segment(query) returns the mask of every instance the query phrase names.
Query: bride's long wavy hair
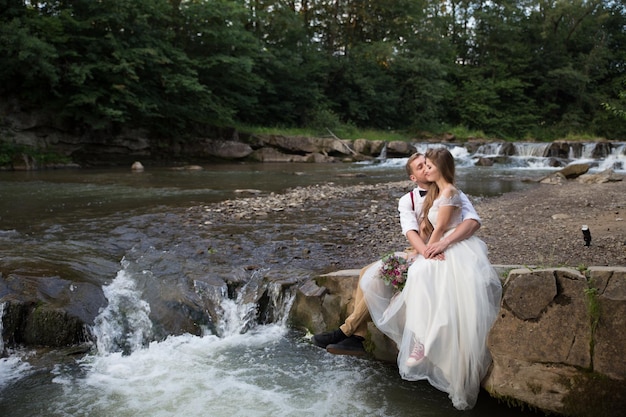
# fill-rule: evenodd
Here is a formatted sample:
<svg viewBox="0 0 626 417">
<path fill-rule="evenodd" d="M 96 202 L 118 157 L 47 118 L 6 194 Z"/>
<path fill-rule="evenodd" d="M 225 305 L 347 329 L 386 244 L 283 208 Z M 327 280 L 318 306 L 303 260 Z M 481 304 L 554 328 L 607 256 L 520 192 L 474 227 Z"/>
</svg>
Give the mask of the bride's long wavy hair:
<svg viewBox="0 0 626 417">
<path fill-rule="evenodd" d="M 425 158 L 431 162 L 439 171 L 444 179 L 449 183 L 454 184 L 455 176 L 455 165 L 453 155 L 445 148 L 434 148 L 426 151 Z M 432 182 L 430 185 L 422 207 L 422 212 L 420 220 L 420 233 L 423 237 L 425 241 L 429 239 L 434 229 L 434 227 L 428 219 L 428 214 L 434 202 L 439 195 L 440 191 L 436 183 Z"/>
</svg>

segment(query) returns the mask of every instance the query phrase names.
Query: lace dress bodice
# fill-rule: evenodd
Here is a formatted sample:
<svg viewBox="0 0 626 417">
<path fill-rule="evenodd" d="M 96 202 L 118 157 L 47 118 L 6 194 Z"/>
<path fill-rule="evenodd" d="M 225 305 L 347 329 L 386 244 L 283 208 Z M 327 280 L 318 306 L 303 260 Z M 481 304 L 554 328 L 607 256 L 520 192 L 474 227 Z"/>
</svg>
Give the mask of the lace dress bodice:
<svg viewBox="0 0 626 417">
<path fill-rule="evenodd" d="M 448 197 L 441 196 L 434 201 L 432 206 L 428 214 L 428 218 L 432 225 L 436 226 L 437 217 L 440 208 L 446 206 L 454 206 L 455 208 L 446 230 L 452 229 L 458 226 L 462 221 L 462 209 L 461 211 L 462 201 L 459 192 L 454 192 L 452 196 Z"/>
</svg>

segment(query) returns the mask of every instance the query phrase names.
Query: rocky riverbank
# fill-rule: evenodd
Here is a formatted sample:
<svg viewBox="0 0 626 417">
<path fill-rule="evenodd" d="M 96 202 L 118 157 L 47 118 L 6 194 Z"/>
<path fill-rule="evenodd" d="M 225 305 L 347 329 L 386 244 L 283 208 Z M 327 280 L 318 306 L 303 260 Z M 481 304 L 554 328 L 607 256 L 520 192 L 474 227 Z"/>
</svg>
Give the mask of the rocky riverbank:
<svg viewBox="0 0 626 417">
<path fill-rule="evenodd" d="M 471 198 L 484 223 L 478 234 L 488 245 L 492 264 L 502 264 L 547 266 L 607 266 L 626 265 L 626 182 L 613 175 L 613 181 L 602 183 L 585 183 L 583 177 L 558 184 L 537 184 L 525 191 L 513 192 L 497 197 Z M 397 199 L 411 188 L 411 182 L 404 181 L 374 185 L 338 186 L 331 183 L 293 189 L 283 194 L 254 195 L 254 190 L 239 190 L 243 198 L 223 202 L 217 205 L 204 207 L 201 216 L 205 223 L 229 222 L 233 220 L 260 218 L 264 219 L 292 217 L 296 219 L 312 218 L 311 212 L 318 212 L 317 221 L 325 222 L 321 226 L 329 235 L 328 245 L 334 245 L 344 256 L 334 265 L 336 269 L 357 268 L 370 262 L 377 255 L 406 246 L 406 239 L 400 234 L 397 212 Z M 588 225 L 592 236 L 591 246 L 585 246 L 581 229 L 582 225 Z M 335 211 L 342 211 L 346 214 L 339 219 L 323 213 L 331 208 Z"/>
<path fill-rule="evenodd" d="M 498 197 L 476 201 L 476 207 L 485 222 L 478 234 L 489 246 L 491 260 L 495 263 L 546 266 L 609 266 L 626 265 L 626 180 L 596 184 L 587 184 L 577 180 L 570 180 L 560 185 L 540 184 L 535 188 L 524 192 L 514 192 Z M 591 246 L 585 246 L 581 229 L 582 225 L 588 225 L 592 237 Z"/>
</svg>

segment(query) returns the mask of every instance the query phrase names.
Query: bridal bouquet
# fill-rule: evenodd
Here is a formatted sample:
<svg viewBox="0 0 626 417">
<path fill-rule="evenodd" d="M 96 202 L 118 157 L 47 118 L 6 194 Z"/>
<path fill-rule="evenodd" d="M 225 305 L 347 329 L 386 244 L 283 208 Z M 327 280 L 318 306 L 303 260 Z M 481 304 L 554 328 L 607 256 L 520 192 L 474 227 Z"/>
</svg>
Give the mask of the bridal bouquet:
<svg viewBox="0 0 626 417">
<path fill-rule="evenodd" d="M 382 264 L 380 271 L 381 278 L 385 283 L 387 285 L 391 285 L 397 293 L 403 289 L 407 279 L 407 275 L 410 264 L 405 257 L 391 253 L 390 253 L 382 257 Z"/>
</svg>

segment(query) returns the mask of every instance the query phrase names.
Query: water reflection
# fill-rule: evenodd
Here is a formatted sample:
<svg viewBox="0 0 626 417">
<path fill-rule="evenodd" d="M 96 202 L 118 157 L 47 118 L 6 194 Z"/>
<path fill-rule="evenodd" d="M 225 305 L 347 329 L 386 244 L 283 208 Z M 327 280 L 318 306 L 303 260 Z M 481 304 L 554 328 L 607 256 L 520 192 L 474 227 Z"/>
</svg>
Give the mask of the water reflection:
<svg viewBox="0 0 626 417">
<path fill-rule="evenodd" d="M 242 196 L 236 190 L 253 189 L 263 192 L 282 192 L 288 188 L 333 182 L 338 185 L 372 184 L 405 180 L 404 165 L 405 159 L 399 159 L 380 164 L 225 164 L 209 166 L 200 171 L 183 171 L 160 168 L 152 169 L 148 167 L 144 173 L 132 173 L 130 169 L 42 171 L 32 172 L 0 172 L 0 230 L 31 228 L 41 225 L 60 224 L 105 216 L 124 211 L 147 212 L 157 212 L 163 210 L 163 206 L 180 207 L 215 202 Z M 537 178 L 539 171 L 531 172 L 476 167 L 471 169 L 461 168 L 458 174 L 458 184 L 467 194 L 477 196 L 491 196 L 532 186 L 519 180 L 526 176 Z"/>
</svg>

